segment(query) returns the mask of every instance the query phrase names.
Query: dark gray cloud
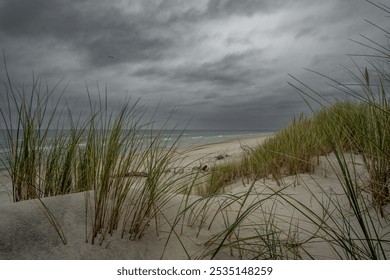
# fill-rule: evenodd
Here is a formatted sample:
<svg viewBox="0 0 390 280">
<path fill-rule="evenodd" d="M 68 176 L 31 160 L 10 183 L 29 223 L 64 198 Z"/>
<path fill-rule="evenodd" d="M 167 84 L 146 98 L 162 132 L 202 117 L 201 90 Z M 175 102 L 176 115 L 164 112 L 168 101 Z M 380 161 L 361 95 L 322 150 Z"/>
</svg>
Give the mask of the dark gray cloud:
<svg viewBox="0 0 390 280">
<path fill-rule="evenodd" d="M 227 0 L 210 0 L 208 3 L 208 7 L 207 12 L 212 16 L 218 15 L 222 16 L 231 15 L 241 15 L 250 16 L 254 14 L 259 12 L 263 13 L 270 12 L 270 11 L 286 5 L 287 1 L 269 0 L 264 1 L 248 0 L 241 1 Z"/>
<path fill-rule="evenodd" d="M 141 15 L 130 16 L 124 13 L 120 8 L 105 1 L 92 1 L 26 0 L 4 1 L 0 13 L 0 20 L 1 32 L 9 38 L 25 38 L 33 41 L 48 40 L 53 39 L 59 44 L 68 46 L 85 56 L 85 62 L 91 67 L 99 67 L 118 63 L 135 62 L 159 59 L 167 48 L 172 47 L 171 39 L 160 35 L 158 24 L 153 21 L 153 15 L 148 13 Z"/>
<path fill-rule="evenodd" d="M 145 77 L 169 79 L 176 82 L 194 84 L 203 84 L 205 83 L 222 87 L 232 87 L 232 86 L 240 88 L 251 86 L 259 77 L 266 78 L 266 77 L 274 74 L 274 70 L 272 68 L 268 69 L 261 69 L 255 65 L 253 65 L 259 56 L 261 51 L 254 50 L 249 52 L 237 54 L 229 54 L 216 61 L 202 63 L 189 65 L 182 65 L 178 67 L 168 67 L 164 68 L 150 67 L 138 69 L 133 74 L 139 77 Z"/>
<path fill-rule="evenodd" d="M 340 93 L 329 87 L 324 79 L 305 70 L 309 68 L 349 83 L 354 83 L 340 65 L 354 67 L 350 60 L 345 54 L 370 52 L 366 48 L 349 40 L 368 41 L 358 35 L 363 34 L 376 41 L 385 42 L 384 33 L 363 20 L 368 19 L 387 29 L 390 24 L 384 12 L 363 0 L 299 0 L 295 1 L 277 0 L 206 0 L 192 1 L 170 0 L 137 0 L 121 1 L 85 0 L 0 0 L 0 49 L 5 51 L 11 76 L 15 82 L 29 84 L 32 72 L 44 78 L 50 86 L 65 76 L 64 85 L 68 82 L 67 97 L 80 106 L 88 103 L 85 93 L 86 82 L 94 99 L 98 94 L 96 82 L 100 83 L 100 92 L 107 85 L 109 98 L 112 103 L 120 104 L 131 96 L 136 100 L 140 97 L 143 105 L 153 107 L 160 103 L 161 116 L 166 116 L 174 109 L 178 110 L 175 116 L 181 121 L 193 118 L 191 126 L 195 128 L 268 129 L 281 127 L 294 116 L 311 111 L 296 91 L 286 83 L 291 80 L 289 73 L 318 90 L 320 94 L 329 98 L 340 97 Z M 0 76 L 4 77 L 4 65 L 0 65 Z M 368 62 L 360 60 L 363 65 Z"/>
</svg>

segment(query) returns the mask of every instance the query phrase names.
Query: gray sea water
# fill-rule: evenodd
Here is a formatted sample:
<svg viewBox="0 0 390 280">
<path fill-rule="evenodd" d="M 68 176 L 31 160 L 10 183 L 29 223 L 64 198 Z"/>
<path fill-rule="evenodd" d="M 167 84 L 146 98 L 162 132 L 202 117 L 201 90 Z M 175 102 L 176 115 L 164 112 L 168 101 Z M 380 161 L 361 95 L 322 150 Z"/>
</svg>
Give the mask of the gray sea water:
<svg viewBox="0 0 390 280">
<path fill-rule="evenodd" d="M 151 131 L 147 136 L 160 134 L 163 145 L 170 146 L 176 143 L 179 147 L 188 147 L 207 144 L 222 142 L 250 137 L 265 136 L 273 134 L 275 131 L 261 131 L 239 130 L 166 130 L 164 131 Z M 7 163 L 6 155 L 9 151 L 9 145 L 7 140 L 6 131 L 0 129 L 0 170 L 4 170 Z M 48 132 L 47 142 L 50 142 L 50 137 L 53 137 L 56 133 L 55 129 Z M 179 142 L 177 140 L 179 136 Z"/>
</svg>

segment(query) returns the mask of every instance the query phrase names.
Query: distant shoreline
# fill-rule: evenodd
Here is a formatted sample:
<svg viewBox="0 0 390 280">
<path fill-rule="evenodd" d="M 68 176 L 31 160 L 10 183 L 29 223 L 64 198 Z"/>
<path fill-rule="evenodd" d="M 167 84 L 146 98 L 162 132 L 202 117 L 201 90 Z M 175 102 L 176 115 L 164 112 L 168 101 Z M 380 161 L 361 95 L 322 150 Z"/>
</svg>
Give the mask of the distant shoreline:
<svg viewBox="0 0 390 280">
<path fill-rule="evenodd" d="M 192 147 L 196 147 L 205 145 L 222 143 L 239 140 L 240 139 L 254 138 L 272 135 L 277 131 L 262 131 L 240 130 L 202 130 L 198 129 L 192 130 L 171 130 L 152 130 L 151 133 L 153 135 L 157 134 L 158 132 L 162 132 L 161 137 L 168 146 L 172 145 L 177 139 L 179 136 L 179 141 L 176 143 L 179 149 L 182 149 Z M 6 143 L 4 138 L 0 138 L 0 155 L 5 162 L 6 147 Z M 6 169 L 0 157 L 0 171 L 5 171 Z M 56 130 L 51 130 L 51 132 L 54 136 Z M 4 135 L 0 132 L 0 136 Z M 1 131 L 5 129 L 0 129 Z"/>
</svg>

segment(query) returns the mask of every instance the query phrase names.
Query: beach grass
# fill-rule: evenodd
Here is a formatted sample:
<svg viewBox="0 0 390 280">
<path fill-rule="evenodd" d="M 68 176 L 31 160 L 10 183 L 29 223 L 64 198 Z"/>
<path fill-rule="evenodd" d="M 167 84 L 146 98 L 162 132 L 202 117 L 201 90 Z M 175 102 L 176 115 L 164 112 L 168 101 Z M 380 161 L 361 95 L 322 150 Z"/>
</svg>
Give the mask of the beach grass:
<svg viewBox="0 0 390 280">
<path fill-rule="evenodd" d="M 268 139 L 263 144 L 244 156 L 241 162 L 230 162 L 224 165 L 214 165 L 209 177 L 210 193 L 202 195 L 217 195 L 226 202 L 219 202 L 224 210 L 227 202 L 246 206 L 237 210 L 238 216 L 229 218 L 224 230 L 210 241 L 210 246 L 204 255 L 214 258 L 225 250 L 234 250 L 237 257 L 243 258 L 282 259 L 319 258 L 307 249 L 315 244 L 325 244 L 333 253 L 335 258 L 346 259 L 387 259 L 390 241 L 387 215 L 384 210 L 390 201 L 389 190 L 389 115 L 387 100 L 383 97 L 368 99 L 364 102 L 338 102 L 329 107 L 314 112 L 312 117 L 298 117 L 287 127 Z M 232 194 L 223 192 L 227 185 L 242 180 L 244 185 L 247 177 L 254 182 L 263 182 L 269 194 L 259 193 L 252 186 L 240 195 L 236 193 Z M 328 168 L 325 174 L 335 174 L 341 189 L 333 190 L 317 181 L 314 172 L 322 168 L 323 161 L 328 158 Z M 310 201 L 302 201 L 291 195 L 290 190 L 298 185 L 311 195 Z M 292 216 L 282 217 L 275 212 L 273 206 L 269 206 L 269 200 L 275 201 L 275 205 L 283 205 L 291 209 Z M 300 178 L 306 173 L 311 183 Z M 280 223 L 291 226 L 281 228 Z M 277 188 L 273 187 L 272 181 L 276 183 Z M 301 218 L 292 217 L 296 214 Z M 362 87 L 368 86 L 363 82 Z M 251 203 L 247 203 L 249 196 Z M 341 193 L 345 199 L 340 198 Z"/>
<path fill-rule="evenodd" d="M 202 246 L 203 250 L 199 258 L 217 258 L 225 254 L 241 259 L 315 259 L 320 257 L 309 250 L 314 246 L 323 247 L 331 251 L 333 257 L 341 259 L 388 259 L 390 244 L 387 207 L 390 201 L 390 154 L 389 65 L 390 49 L 382 45 L 380 54 L 367 56 L 364 67 L 356 67 L 357 71 L 347 70 L 360 87 L 350 87 L 320 73 L 345 99 L 341 101 L 325 100 L 318 92 L 292 76 L 292 85 L 312 109 L 311 116 L 299 115 L 287 126 L 267 139 L 262 145 L 246 150 L 241 160 L 231 160 L 211 167 L 210 172 L 204 174 L 199 170 L 180 174 L 171 171 L 177 168 L 185 169 L 191 164 L 183 164 L 181 155 L 187 151 L 178 151 L 179 136 L 168 145 L 163 127 L 156 134 L 153 117 L 145 122 L 143 110 L 139 110 L 138 101 L 126 103 L 110 111 L 106 94 L 99 94 L 99 103 L 93 104 L 91 94 L 87 88 L 90 105 L 88 116 L 75 117 L 69 107 L 62 104 L 63 92 L 57 93 L 58 85 L 50 89 L 37 78 L 33 78 L 31 89 L 16 88 L 7 73 L 0 113 L 5 127 L 7 143 L 5 165 L 12 183 L 13 202 L 30 199 L 38 200 L 51 224 L 65 245 L 66 238 L 56 219 L 42 201 L 44 197 L 80 192 L 85 192 L 86 230 L 86 242 L 101 245 L 117 231 L 122 238 L 141 239 L 152 223 L 157 236 L 161 234 L 160 227 L 162 220 L 171 226 L 162 255 L 166 249 L 171 238 L 176 237 L 188 258 L 192 258 L 183 241 L 187 227 L 196 228 L 196 239 L 204 231 L 213 232 Z M 321 168 L 324 161 L 328 162 L 329 170 L 325 170 L 325 176 L 335 176 L 337 181 L 331 186 L 322 184 L 314 173 Z M 171 200 L 178 195 L 182 197 L 173 220 L 169 220 L 164 210 Z M 226 186 L 241 179 L 242 188 L 238 192 L 225 191 Z M 299 187 L 307 195 L 303 201 L 293 193 Z M 314 100 L 320 109 L 311 106 L 309 100 Z M 207 185 L 203 184 L 204 176 L 208 176 Z M 53 110 L 48 110 L 49 104 L 54 104 Z M 378 43 L 371 50 L 377 51 Z M 385 12 L 389 10 L 380 5 Z M 281 208 L 286 211 L 279 214 Z"/>
<path fill-rule="evenodd" d="M 98 91 L 99 101 L 94 105 L 88 87 L 87 94 L 90 106 L 88 113 L 76 117 L 64 99 L 64 92 L 56 92 L 57 86 L 50 90 L 48 86 L 42 87 L 40 78 L 34 78 L 31 89 L 14 87 L 6 66 L 7 79 L 4 85 L 4 93 L 0 111 L 5 133 L 5 146 L 1 147 L 5 155 L 5 165 L 12 184 L 13 202 L 35 199 L 41 202 L 43 197 L 62 195 L 78 192 L 86 192 L 86 223 L 91 225 L 91 229 L 86 228 L 86 238 L 89 242 L 102 244 L 107 236 L 118 230 L 123 237 L 127 236 L 131 239 L 139 239 L 150 222 L 154 221 L 158 232 L 160 208 L 167 203 L 174 194 L 185 192 L 192 174 L 174 174 L 171 170 L 177 168 L 180 162 L 177 150 L 181 135 L 177 134 L 168 137 L 164 128 L 169 119 L 158 125 L 163 127 L 155 130 L 155 111 L 150 119 L 144 120 L 145 110 L 138 105 L 139 100 L 130 104 L 130 100 L 117 108 L 109 109 L 107 93 L 102 94 Z M 42 206 L 51 221 L 56 221 L 47 208 Z M 60 224 L 53 222 L 57 232 L 61 233 Z"/>
<path fill-rule="evenodd" d="M 260 196 L 244 211 L 229 223 L 225 230 L 220 233 L 219 238 L 210 241 L 214 248 L 207 254 L 213 258 L 225 248 L 236 248 L 241 256 L 248 258 L 317 258 L 304 248 L 323 243 L 340 259 L 388 259 L 390 242 L 387 213 L 383 210 L 390 203 L 389 184 L 390 165 L 389 78 L 388 60 L 390 56 L 389 47 L 370 41 L 373 46 L 362 44 L 375 54 L 366 55 L 363 68 L 352 58 L 357 70 L 346 69 L 358 86 L 348 86 L 328 76 L 315 72 L 326 80 L 340 96 L 337 101 L 325 99 L 319 92 L 292 76 L 293 80 L 290 85 L 295 88 L 312 110 L 312 116 L 300 116 L 293 119 L 289 125 L 268 139 L 260 146 L 254 148 L 238 162 L 213 166 L 209 178 L 209 194 L 222 193 L 226 185 L 233 183 L 239 178 L 249 178 L 262 181 L 268 185 L 271 179 L 280 189 L 276 190 L 270 184 L 269 189 L 275 196 L 271 198 L 278 200 L 300 215 L 301 219 L 309 222 L 311 230 L 298 225 L 298 221 L 291 217 L 291 221 L 283 220 L 291 226 L 283 229 L 277 226 L 278 217 L 272 210 L 264 211 L 265 200 Z M 328 159 L 329 173 L 334 173 L 342 188 L 340 194 L 319 183 L 312 174 L 321 167 L 320 162 L 324 158 Z M 298 199 L 284 191 L 297 186 L 302 185 L 311 196 L 310 203 Z M 252 214 L 263 215 L 264 224 L 255 219 L 247 218 Z M 377 5 L 370 2 L 388 14 L 390 9 L 383 4 Z M 311 184 L 299 179 L 302 173 L 310 177 Z M 248 228 L 252 229 L 253 235 L 239 235 Z M 319 205 L 320 212 L 316 211 L 312 203 Z M 309 103 L 314 100 L 316 104 L 317 109 Z M 342 194 L 345 200 L 338 198 Z M 299 233 L 305 236 L 299 238 Z M 255 244 L 261 244 L 261 249 Z M 236 238 L 230 239 L 233 234 Z M 290 181 L 295 176 L 296 180 Z M 290 183 L 286 184 L 286 178 Z"/>
</svg>

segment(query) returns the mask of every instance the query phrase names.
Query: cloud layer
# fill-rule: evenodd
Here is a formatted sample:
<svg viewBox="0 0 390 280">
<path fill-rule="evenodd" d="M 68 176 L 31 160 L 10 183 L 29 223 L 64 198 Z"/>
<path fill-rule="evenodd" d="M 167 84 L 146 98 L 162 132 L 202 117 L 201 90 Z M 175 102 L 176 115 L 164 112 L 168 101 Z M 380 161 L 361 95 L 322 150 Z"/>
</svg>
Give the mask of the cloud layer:
<svg viewBox="0 0 390 280">
<path fill-rule="evenodd" d="M 97 82 L 108 86 L 110 100 L 119 103 L 130 95 L 141 100 L 145 105 L 154 106 L 160 102 L 162 114 L 167 113 L 174 108 L 178 109 L 176 118 L 183 121 L 193 118 L 189 127 L 207 129 L 278 129 L 288 122 L 292 116 L 309 110 L 293 88 L 287 84 L 289 73 L 304 81 L 312 84 L 327 95 L 333 94 L 322 80 L 303 69 L 308 68 L 349 81 L 339 64 L 350 66 L 351 62 L 345 53 L 362 53 L 362 47 L 346 39 L 351 38 L 360 40 L 359 33 L 368 35 L 375 40 L 381 40 L 380 32 L 363 19 L 372 20 L 385 28 L 388 24 L 382 11 L 364 1 L 348 0 L 332 0 L 328 1 L 310 0 L 289 1 L 277 0 L 258 1 L 254 0 L 211 0 L 191 1 L 169 0 L 92 1 L 26 0 L 0 0 L 0 48 L 5 51 L 12 78 L 17 81 L 24 82 L 31 80 L 31 71 L 45 77 L 52 85 L 62 77 L 70 81 L 69 98 L 82 98 L 85 94 L 85 83 L 93 85 Z M 3 64 L 0 75 L 4 74 Z"/>
</svg>

